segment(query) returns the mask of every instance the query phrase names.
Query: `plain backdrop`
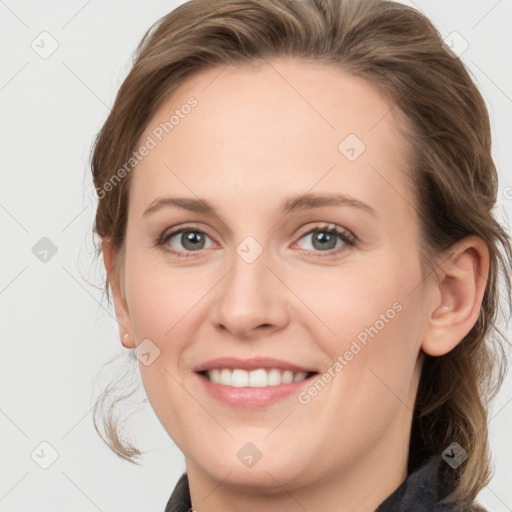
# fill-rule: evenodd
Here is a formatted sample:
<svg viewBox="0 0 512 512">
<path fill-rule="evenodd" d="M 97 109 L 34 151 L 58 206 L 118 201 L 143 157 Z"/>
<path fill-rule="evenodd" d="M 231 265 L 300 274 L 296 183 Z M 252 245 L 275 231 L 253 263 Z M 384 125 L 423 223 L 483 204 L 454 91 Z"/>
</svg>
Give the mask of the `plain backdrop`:
<svg viewBox="0 0 512 512">
<path fill-rule="evenodd" d="M 135 444 L 146 453 L 142 466 L 135 466 L 116 457 L 95 433 L 91 419 L 95 382 L 103 364 L 122 350 L 112 308 L 103 297 L 101 260 L 95 260 L 92 229 L 96 203 L 92 191 L 88 158 L 93 138 L 105 120 L 116 93 L 130 67 L 132 54 L 139 40 L 153 22 L 183 2 L 179 1 L 68 1 L 0 0 L 0 163 L 1 167 L 0 210 L 1 233 L 0 310 L 1 345 L 0 376 L 0 512 L 75 512 L 162 511 L 177 480 L 185 468 L 184 459 L 144 399 L 144 389 L 133 399 L 138 411 L 132 418 Z M 512 3 L 508 0 L 417 0 L 404 2 L 421 10 L 434 22 L 441 34 L 455 42 L 487 101 L 492 121 L 495 159 L 500 175 L 500 201 L 496 214 L 507 223 L 512 209 L 512 29 Z M 512 391 L 510 376 L 494 405 L 490 429 L 496 476 L 478 498 L 492 512 L 512 511 L 512 442 Z"/>
</svg>

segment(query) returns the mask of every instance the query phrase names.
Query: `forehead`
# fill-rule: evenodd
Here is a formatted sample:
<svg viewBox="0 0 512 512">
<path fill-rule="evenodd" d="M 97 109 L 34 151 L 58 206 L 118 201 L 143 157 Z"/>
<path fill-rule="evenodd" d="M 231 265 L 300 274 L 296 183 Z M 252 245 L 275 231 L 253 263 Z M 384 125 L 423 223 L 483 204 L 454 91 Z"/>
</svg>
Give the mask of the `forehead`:
<svg viewBox="0 0 512 512">
<path fill-rule="evenodd" d="M 150 121 L 140 141 L 153 140 L 154 146 L 138 164 L 132 181 L 133 195 L 146 205 L 158 195 L 168 194 L 197 196 L 218 199 L 219 204 L 238 197 L 242 203 L 277 200 L 285 195 L 310 191 L 350 193 L 366 201 L 397 209 L 397 199 L 407 197 L 403 173 L 407 166 L 408 145 L 397 130 L 393 105 L 369 82 L 351 75 L 331 64 L 284 58 L 255 64 L 214 68 L 199 72 L 186 80 L 165 100 Z"/>
</svg>

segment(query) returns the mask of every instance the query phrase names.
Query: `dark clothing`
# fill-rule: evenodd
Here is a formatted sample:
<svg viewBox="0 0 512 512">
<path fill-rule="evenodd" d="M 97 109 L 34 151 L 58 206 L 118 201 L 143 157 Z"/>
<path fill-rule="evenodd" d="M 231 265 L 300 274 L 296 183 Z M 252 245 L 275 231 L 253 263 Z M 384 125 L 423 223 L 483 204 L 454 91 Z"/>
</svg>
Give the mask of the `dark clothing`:
<svg viewBox="0 0 512 512">
<path fill-rule="evenodd" d="M 455 502 L 443 501 L 450 492 L 453 484 L 449 480 L 452 469 L 448 465 L 440 456 L 432 456 L 422 465 L 412 472 L 406 480 L 387 498 L 379 505 L 375 512 L 487 512 L 481 506 L 474 504 L 465 508 Z M 191 505 L 187 473 L 184 473 L 180 478 L 171 495 L 164 512 L 189 512 Z M 310 512 L 320 512 L 312 510 Z"/>
<path fill-rule="evenodd" d="M 486 512 L 485 509 L 475 503 L 465 507 L 458 502 L 444 500 L 453 489 L 454 482 L 450 478 L 453 474 L 453 469 L 439 456 L 432 456 L 422 465 L 410 474 L 406 480 L 387 498 L 379 506 L 375 512 Z"/>
</svg>

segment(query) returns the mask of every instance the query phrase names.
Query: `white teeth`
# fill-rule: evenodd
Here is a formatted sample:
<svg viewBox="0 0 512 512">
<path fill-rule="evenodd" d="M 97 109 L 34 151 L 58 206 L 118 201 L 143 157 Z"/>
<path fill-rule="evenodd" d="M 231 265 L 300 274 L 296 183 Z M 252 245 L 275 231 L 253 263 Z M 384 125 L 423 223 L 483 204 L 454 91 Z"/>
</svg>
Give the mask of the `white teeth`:
<svg viewBox="0 0 512 512">
<path fill-rule="evenodd" d="M 268 371 L 267 372 L 267 385 L 269 386 L 273 386 L 281 384 L 281 371 L 280 371 L 276 369 L 272 369 Z"/>
<path fill-rule="evenodd" d="M 212 381 L 219 384 L 235 387 L 261 387 L 274 386 L 282 384 L 287 384 L 293 382 L 298 382 L 304 380 L 307 376 L 307 372 L 300 372 L 294 373 L 290 370 L 282 371 L 278 369 L 272 369 L 268 370 L 261 368 L 249 372 L 242 369 L 236 369 L 232 370 L 224 368 L 225 369 L 214 369 L 207 372 L 208 378 Z"/>
<path fill-rule="evenodd" d="M 236 387 L 247 387 L 249 383 L 249 375 L 246 371 L 238 369 L 236 369 L 232 371 L 231 378 L 231 386 Z"/>
<path fill-rule="evenodd" d="M 220 377 L 219 382 L 222 384 L 230 386 L 232 385 L 232 372 L 228 369 L 222 369 L 220 372 Z"/>
<path fill-rule="evenodd" d="M 265 387 L 267 384 L 267 373 L 265 369 L 257 369 L 249 373 L 243 372 L 248 375 L 248 382 L 244 386 L 257 387 Z M 237 370 L 241 372 L 243 370 Z"/>
</svg>

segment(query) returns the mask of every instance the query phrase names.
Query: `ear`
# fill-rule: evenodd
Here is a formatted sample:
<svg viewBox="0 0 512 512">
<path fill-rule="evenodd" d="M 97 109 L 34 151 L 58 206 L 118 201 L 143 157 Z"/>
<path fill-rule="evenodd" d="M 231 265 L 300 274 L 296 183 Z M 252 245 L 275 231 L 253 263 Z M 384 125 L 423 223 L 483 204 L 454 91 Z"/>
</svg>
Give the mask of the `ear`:
<svg viewBox="0 0 512 512">
<path fill-rule="evenodd" d="M 438 356 L 446 354 L 462 341 L 477 321 L 488 277 L 489 267 L 489 251 L 487 246 L 481 238 L 474 236 L 468 236 L 451 248 L 449 258 L 441 264 L 437 273 L 437 284 L 432 284 L 426 330 L 421 346 L 423 351 L 432 356 Z"/>
<path fill-rule="evenodd" d="M 102 241 L 102 251 L 104 264 L 112 292 L 117 322 L 118 323 L 121 342 L 126 348 L 135 348 L 135 342 L 131 326 L 131 320 L 127 302 L 124 295 L 123 278 L 122 271 L 120 275 L 114 264 L 116 254 L 113 245 L 109 239 L 104 238 Z"/>
</svg>

